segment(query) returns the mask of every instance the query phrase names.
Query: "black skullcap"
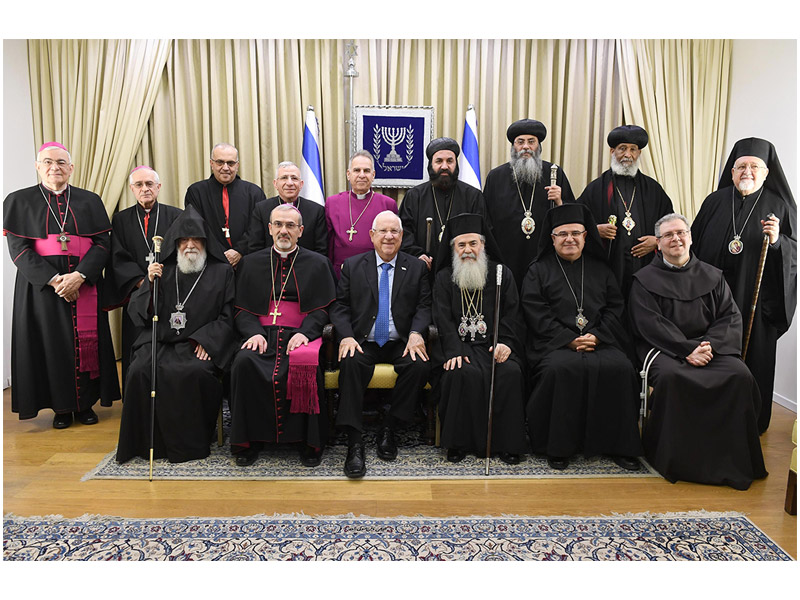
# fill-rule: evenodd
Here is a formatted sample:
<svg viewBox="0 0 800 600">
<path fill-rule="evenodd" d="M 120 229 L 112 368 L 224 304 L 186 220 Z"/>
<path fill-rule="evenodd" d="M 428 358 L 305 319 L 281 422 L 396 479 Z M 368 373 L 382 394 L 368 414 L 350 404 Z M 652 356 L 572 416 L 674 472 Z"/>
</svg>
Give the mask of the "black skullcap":
<svg viewBox="0 0 800 600">
<path fill-rule="evenodd" d="M 636 125 L 624 125 L 614 128 L 608 135 L 607 141 L 610 147 L 614 148 L 623 143 L 636 144 L 641 151 L 647 144 L 649 139 L 646 130 Z"/>
<path fill-rule="evenodd" d="M 449 150 L 453 152 L 457 158 L 460 153 L 460 148 L 458 144 L 454 139 L 446 137 L 441 137 L 433 140 L 429 143 L 426 149 L 426 156 L 430 161 L 435 153 L 442 150 Z"/>
<path fill-rule="evenodd" d="M 535 136 L 540 144 L 543 142 L 546 137 L 547 133 L 546 127 L 539 121 L 531 119 L 521 119 L 511 124 L 507 130 L 507 138 L 512 144 L 516 138 L 521 135 L 531 135 Z"/>
<path fill-rule="evenodd" d="M 227 262 L 224 252 L 209 230 L 209 226 L 200 214 L 192 205 L 188 205 L 170 226 L 164 236 L 161 259 L 162 263 L 175 252 L 178 240 L 182 238 L 201 238 L 205 240 L 206 253 L 209 257 L 213 257 L 221 262 Z"/>
</svg>

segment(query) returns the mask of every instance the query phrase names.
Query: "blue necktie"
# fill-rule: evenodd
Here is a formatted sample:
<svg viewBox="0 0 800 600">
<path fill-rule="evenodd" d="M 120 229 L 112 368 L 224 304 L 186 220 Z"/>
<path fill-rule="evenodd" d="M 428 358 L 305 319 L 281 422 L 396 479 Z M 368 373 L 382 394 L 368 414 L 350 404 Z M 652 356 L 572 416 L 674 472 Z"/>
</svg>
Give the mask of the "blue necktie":
<svg viewBox="0 0 800 600">
<path fill-rule="evenodd" d="M 382 271 L 379 282 L 379 292 L 378 313 L 375 326 L 375 340 L 380 348 L 389 340 L 390 299 L 389 286 L 389 270 L 393 266 L 389 263 L 384 263 L 381 265 Z"/>
</svg>

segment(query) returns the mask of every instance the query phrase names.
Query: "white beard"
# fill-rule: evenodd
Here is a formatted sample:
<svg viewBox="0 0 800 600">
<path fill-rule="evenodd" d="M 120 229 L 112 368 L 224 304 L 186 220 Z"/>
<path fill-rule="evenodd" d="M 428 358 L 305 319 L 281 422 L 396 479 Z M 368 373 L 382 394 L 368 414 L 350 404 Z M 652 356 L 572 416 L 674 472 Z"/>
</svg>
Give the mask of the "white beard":
<svg viewBox="0 0 800 600">
<path fill-rule="evenodd" d="M 187 274 L 201 272 L 205 265 L 207 256 L 205 249 L 197 251 L 178 251 L 177 256 L 177 264 L 179 271 L 183 274 Z"/>
<path fill-rule="evenodd" d="M 452 280 L 461 290 L 474 290 L 483 289 L 486 283 L 488 271 L 488 259 L 484 250 L 474 261 L 461 259 L 454 251 L 452 259 Z"/>
<path fill-rule="evenodd" d="M 746 195 L 754 191 L 755 185 L 755 181 L 752 179 L 741 179 L 737 187 L 742 195 Z"/>
<path fill-rule="evenodd" d="M 530 184 L 532 187 L 540 180 L 542 171 L 541 147 L 534 151 L 532 157 L 528 158 L 520 157 L 520 153 L 516 151 L 512 144 L 510 163 L 515 176 L 518 182 Z"/>
<path fill-rule="evenodd" d="M 639 170 L 638 163 L 638 159 L 634 161 L 631 165 L 627 166 L 618 161 L 615 155 L 611 154 L 611 170 L 615 175 L 622 176 L 635 177 Z"/>
</svg>

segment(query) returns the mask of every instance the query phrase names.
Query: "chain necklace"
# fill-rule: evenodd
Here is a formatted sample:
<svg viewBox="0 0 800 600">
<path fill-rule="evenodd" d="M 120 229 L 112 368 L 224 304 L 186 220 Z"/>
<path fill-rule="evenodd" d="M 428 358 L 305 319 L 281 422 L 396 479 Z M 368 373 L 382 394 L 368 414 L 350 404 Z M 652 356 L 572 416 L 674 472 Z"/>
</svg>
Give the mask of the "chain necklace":
<svg viewBox="0 0 800 600">
<path fill-rule="evenodd" d="M 53 216 L 56 222 L 60 227 L 60 232 L 58 237 L 58 241 L 61 242 L 61 251 L 66 252 L 67 250 L 67 244 L 70 240 L 70 236 L 65 233 L 65 226 L 69 213 L 69 208 L 71 189 L 69 184 L 66 189 L 66 194 L 67 200 L 63 219 L 59 224 L 59 219 L 53 210 L 48 197 L 44 193 L 41 186 L 39 186 L 40 191 L 47 205 L 50 212 Z"/>
<path fill-rule="evenodd" d="M 471 292 L 461 289 L 461 301 L 462 313 L 461 322 L 458 328 L 458 333 L 462 341 L 465 341 L 466 336 L 470 334 L 470 341 L 474 343 L 476 334 L 485 335 L 488 330 L 482 311 L 483 309 L 483 288 L 471 291 Z"/>
<path fill-rule="evenodd" d="M 355 225 L 360 219 L 362 217 L 369 206 L 374 196 L 374 191 L 371 190 L 371 193 L 368 200 L 366 205 L 354 222 L 352 215 L 352 191 L 348 191 L 348 202 L 349 212 L 350 228 L 345 233 L 349 234 L 349 242 L 353 242 L 353 235 L 357 234 L 357 230 L 355 230 Z"/>
<path fill-rule="evenodd" d="M 453 198 L 451 196 L 450 202 L 448 208 L 447 218 L 443 221 L 439 210 L 438 203 L 433 185 L 431 189 L 433 196 L 434 205 L 441 224 L 441 228 L 440 232 L 438 236 L 438 241 L 441 242 L 445 228 L 446 221 L 449 220 L 453 202 Z"/>
<path fill-rule="evenodd" d="M 556 259 L 561 269 L 571 293 L 575 301 L 577 309 L 577 313 L 575 323 L 581 334 L 588 323 L 588 319 L 583 314 L 584 292 L 584 268 L 585 262 L 581 256 L 581 299 L 579 303 L 576 295 L 561 263 L 560 257 L 556 254 Z"/>
<path fill-rule="evenodd" d="M 735 211 L 735 188 L 732 189 L 732 227 L 734 235 L 733 239 L 728 243 L 728 249 L 731 254 L 738 255 L 743 251 L 743 244 L 740 239 L 745 227 L 757 204 L 763 191 L 763 185 L 758 196 L 745 221 L 739 233 L 736 232 Z"/>
<path fill-rule="evenodd" d="M 532 188 L 529 206 L 526 208 L 520 186 L 517 177 L 516 170 L 512 169 L 514 179 L 518 192 L 524 214 L 521 224 L 522 232 L 526 235 L 526 239 L 530 239 L 531 234 L 535 231 L 536 224 L 532 216 L 532 206 L 534 201 L 535 183 Z"/>
<path fill-rule="evenodd" d="M 148 265 L 153 263 L 155 259 L 155 256 L 153 252 L 153 248 L 152 244 L 148 241 L 147 236 L 144 229 L 143 223 L 143 219 L 140 219 L 137 210 L 137 221 L 140 226 L 140 229 L 147 247 L 148 249 L 148 254 L 144 257 Z M 156 215 L 154 232 L 155 232 L 157 236 L 158 227 L 158 223 L 160 211 L 158 206 L 156 202 Z"/>
<path fill-rule="evenodd" d="M 282 313 L 278 312 L 279 307 L 284 295 L 285 289 L 299 252 L 296 252 L 291 264 L 288 272 L 281 288 L 280 294 L 276 298 L 275 285 L 275 276 L 274 278 L 275 271 L 273 261 L 273 252 L 270 252 L 270 262 L 272 278 L 272 298 L 274 307 L 272 312 L 268 313 L 273 319 L 272 325 L 276 325 L 277 317 L 282 315 Z"/>
<path fill-rule="evenodd" d="M 179 270 L 176 265 L 175 272 L 176 296 L 177 302 L 175 306 L 176 312 L 171 313 L 170 318 L 170 327 L 176 331 L 176 334 L 180 334 L 182 329 L 184 329 L 186 325 L 186 314 L 183 310 L 185 305 L 201 278 L 208 264 L 207 261 L 184 300 L 181 303 L 178 281 L 178 272 Z"/>
<path fill-rule="evenodd" d="M 627 230 L 627 235 L 630 236 L 632 231 L 636 225 L 636 224 L 631 215 L 631 210 L 635 199 L 636 187 L 635 180 L 630 205 L 626 203 L 621 192 L 616 184 L 616 180 L 614 180 L 614 185 L 625 210 L 625 217 L 622 222 L 623 227 Z"/>
</svg>

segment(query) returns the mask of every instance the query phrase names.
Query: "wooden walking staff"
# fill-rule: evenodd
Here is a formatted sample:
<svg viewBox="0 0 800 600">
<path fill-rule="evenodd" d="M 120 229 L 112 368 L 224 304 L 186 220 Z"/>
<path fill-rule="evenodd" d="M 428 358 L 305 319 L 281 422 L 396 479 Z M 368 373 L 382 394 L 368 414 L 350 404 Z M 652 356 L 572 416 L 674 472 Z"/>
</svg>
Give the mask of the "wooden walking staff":
<svg viewBox="0 0 800 600">
<path fill-rule="evenodd" d="M 500 298 L 502 279 L 502 265 L 498 263 L 496 273 L 496 289 L 493 332 L 492 361 L 490 383 L 490 388 L 488 414 L 488 423 L 486 456 L 485 469 L 485 475 L 489 476 L 489 464 L 491 453 L 491 444 L 493 421 L 493 406 L 495 387 L 496 361 L 496 355 L 498 342 L 499 332 Z"/>
<path fill-rule="evenodd" d="M 742 353 L 742 360 L 744 361 L 746 357 L 753 325 L 755 312 L 760 290 L 769 243 L 769 237 L 766 233 L 763 238 L 761 251 L 759 261 L 759 267 L 757 272 L 754 291 L 751 305 L 751 309 L 745 334 Z M 767 220 L 775 216 L 773 213 L 768 213 Z"/>
<path fill-rule="evenodd" d="M 153 475 L 154 435 L 155 411 L 156 385 L 156 369 L 157 365 L 156 360 L 157 353 L 158 297 L 158 291 L 159 277 L 154 277 L 153 282 L 153 294 L 152 298 L 153 314 L 152 320 L 151 357 L 151 409 L 150 432 L 149 471 L 149 480 L 152 481 Z M 161 245 L 164 239 L 160 236 L 153 236 L 153 243 L 154 263 L 159 263 L 160 259 Z"/>
</svg>

